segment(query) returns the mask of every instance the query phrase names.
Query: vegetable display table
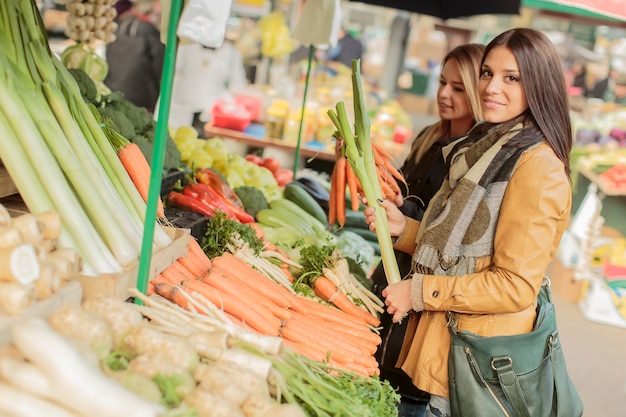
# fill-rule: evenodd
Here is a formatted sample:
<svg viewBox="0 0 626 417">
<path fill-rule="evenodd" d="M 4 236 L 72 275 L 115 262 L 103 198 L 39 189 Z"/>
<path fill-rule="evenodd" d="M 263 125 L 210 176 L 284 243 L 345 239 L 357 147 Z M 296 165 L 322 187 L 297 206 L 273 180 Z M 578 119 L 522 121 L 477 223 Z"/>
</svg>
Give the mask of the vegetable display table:
<svg viewBox="0 0 626 417">
<path fill-rule="evenodd" d="M 590 170 L 585 169 L 581 169 L 578 182 L 573 194 L 572 205 L 572 214 L 576 212 L 584 197 L 587 189 L 590 183 L 597 185 L 599 194 L 602 199 L 602 207 L 601 214 L 605 220 L 604 225 L 614 228 L 622 234 L 626 236 L 626 221 L 624 217 L 626 210 L 626 193 L 608 189 L 598 176 Z"/>
<path fill-rule="evenodd" d="M 254 147 L 264 147 L 273 148 L 289 152 L 295 152 L 296 147 L 279 139 L 273 138 L 264 138 L 252 135 L 239 131 L 217 127 L 206 124 L 204 128 L 204 132 L 207 137 L 219 137 L 233 140 L 246 145 Z M 335 154 L 326 150 L 322 150 L 306 146 L 304 143 L 300 148 L 300 157 L 315 158 L 328 161 L 335 161 Z"/>
</svg>

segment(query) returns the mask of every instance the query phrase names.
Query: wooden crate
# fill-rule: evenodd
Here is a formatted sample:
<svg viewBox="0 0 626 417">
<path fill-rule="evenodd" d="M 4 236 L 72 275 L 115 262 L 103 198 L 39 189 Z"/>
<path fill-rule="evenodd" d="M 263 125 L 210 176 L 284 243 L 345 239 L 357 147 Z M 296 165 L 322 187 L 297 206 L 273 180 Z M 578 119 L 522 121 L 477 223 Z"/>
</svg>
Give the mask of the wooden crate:
<svg viewBox="0 0 626 417">
<path fill-rule="evenodd" d="M 77 281 L 72 281 L 62 287 L 50 298 L 36 302 L 19 316 L 10 316 L 0 314 L 0 346 L 8 344 L 12 342 L 11 327 L 27 318 L 38 317 L 47 320 L 53 312 L 62 306 L 68 304 L 80 304 L 82 300 L 82 289 L 81 284 Z"/>
<path fill-rule="evenodd" d="M 139 267 L 139 259 L 125 267 L 123 272 L 119 274 L 104 274 L 97 277 L 87 276 L 81 276 L 79 280 L 82 286 L 83 299 L 101 295 L 105 295 L 113 297 L 120 300 L 125 300 L 129 298 L 129 289 L 137 286 Z M 188 249 L 190 234 L 190 230 L 170 227 L 164 227 L 164 228 L 173 241 L 170 245 L 152 254 L 151 263 L 149 270 L 149 280 L 172 264 L 176 259 L 186 256 Z"/>
<path fill-rule="evenodd" d="M 16 194 L 18 193 L 17 187 L 16 187 L 11 178 L 11 177 L 5 167 L 0 163 L 0 198 Z"/>
</svg>

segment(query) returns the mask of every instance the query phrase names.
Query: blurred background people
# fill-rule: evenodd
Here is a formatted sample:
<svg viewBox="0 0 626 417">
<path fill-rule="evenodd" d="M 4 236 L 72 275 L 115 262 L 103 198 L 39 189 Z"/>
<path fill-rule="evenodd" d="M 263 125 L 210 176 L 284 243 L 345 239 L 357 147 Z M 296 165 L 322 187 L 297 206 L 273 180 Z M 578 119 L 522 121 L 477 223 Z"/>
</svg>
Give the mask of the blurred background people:
<svg viewBox="0 0 626 417">
<path fill-rule="evenodd" d="M 161 42 L 159 28 L 161 8 L 160 0 L 135 0 L 130 8 L 118 15 L 118 27 L 115 33 L 117 39 L 106 46 L 106 59 L 109 64 L 109 70 L 104 82 L 112 91 L 119 91 L 123 93 L 125 98 L 132 103 L 153 112 L 159 95 L 163 62 L 164 64 L 165 45 Z M 123 11 L 126 6 L 121 4 L 119 9 Z"/>
<path fill-rule="evenodd" d="M 182 43 L 178 46 L 170 109 L 169 124 L 172 128 L 176 129 L 181 126 L 194 126 L 201 132 L 203 125 L 211 119 L 211 109 L 217 100 L 228 97 L 230 91 L 245 86 L 247 81 L 242 55 L 235 45 L 228 39 L 218 48 L 206 47 L 197 43 L 186 44 Z"/>
<path fill-rule="evenodd" d="M 352 67 L 352 59 L 361 59 L 364 52 L 364 45 L 348 31 L 343 28 L 341 28 L 339 32 L 338 41 L 336 45 L 328 50 L 326 58 L 328 61 L 339 62 L 350 68 Z"/>
</svg>

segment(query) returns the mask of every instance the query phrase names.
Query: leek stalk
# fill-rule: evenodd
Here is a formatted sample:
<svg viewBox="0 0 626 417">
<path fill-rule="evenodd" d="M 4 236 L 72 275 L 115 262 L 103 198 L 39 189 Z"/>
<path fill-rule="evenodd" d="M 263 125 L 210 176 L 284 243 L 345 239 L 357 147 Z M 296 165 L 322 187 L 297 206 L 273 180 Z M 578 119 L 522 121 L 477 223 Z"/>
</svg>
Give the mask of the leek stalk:
<svg viewBox="0 0 626 417">
<path fill-rule="evenodd" d="M 400 282 L 401 277 L 394 251 L 385 210 L 375 202 L 382 199 L 383 195 L 378 178 L 369 132 L 370 128 L 370 122 L 365 108 L 360 73 L 360 60 L 352 60 L 352 69 L 353 101 L 355 119 L 353 135 L 343 101 L 337 102 L 335 110 L 331 109 L 327 112 L 344 143 L 344 155 L 361 183 L 368 204 L 375 209 L 375 231 L 380 248 L 381 256 L 386 278 L 389 284 Z"/>
<path fill-rule="evenodd" d="M 23 199 L 33 212 L 41 212 L 55 209 L 61 216 L 64 230 L 71 236 L 71 240 L 77 243 L 76 247 L 86 264 L 99 273 L 112 273 L 121 272 L 121 267 L 103 241 L 67 183 L 57 163 L 49 151 L 38 130 L 25 112 L 21 112 L 16 104 L 19 99 L 18 93 L 8 88 L 5 71 L 0 82 L 0 157 L 18 188 Z M 28 143 L 28 152 L 23 148 Z M 45 113 L 45 108 L 39 110 Z"/>
</svg>

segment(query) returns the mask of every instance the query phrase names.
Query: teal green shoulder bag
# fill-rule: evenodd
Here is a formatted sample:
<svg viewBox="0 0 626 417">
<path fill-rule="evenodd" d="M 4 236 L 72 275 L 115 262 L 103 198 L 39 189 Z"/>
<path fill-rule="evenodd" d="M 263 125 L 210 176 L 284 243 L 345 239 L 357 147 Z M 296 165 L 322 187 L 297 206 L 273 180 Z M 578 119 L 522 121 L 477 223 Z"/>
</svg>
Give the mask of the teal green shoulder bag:
<svg viewBox="0 0 626 417">
<path fill-rule="evenodd" d="M 451 326 L 451 348 L 449 358 L 449 383 L 452 417 L 582 417 L 583 406 L 579 395 L 568 374 L 558 332 L 555 310 L 551 297 L 549 280 L 545 279 L 538 297 L 537 316 L 534 328 L 530 333 L 508 336 L 482 337 L 467 331 L 458 331 L 455 325 Z"/>
</svg>

